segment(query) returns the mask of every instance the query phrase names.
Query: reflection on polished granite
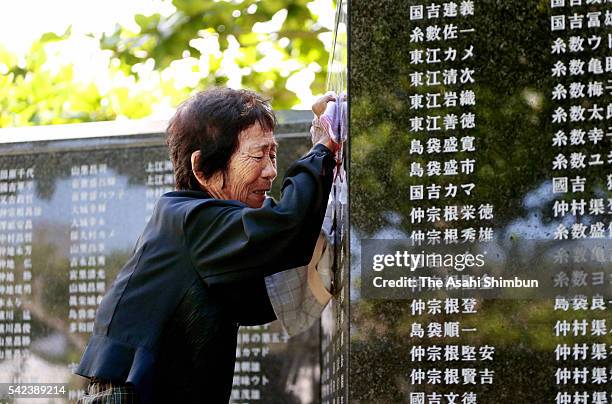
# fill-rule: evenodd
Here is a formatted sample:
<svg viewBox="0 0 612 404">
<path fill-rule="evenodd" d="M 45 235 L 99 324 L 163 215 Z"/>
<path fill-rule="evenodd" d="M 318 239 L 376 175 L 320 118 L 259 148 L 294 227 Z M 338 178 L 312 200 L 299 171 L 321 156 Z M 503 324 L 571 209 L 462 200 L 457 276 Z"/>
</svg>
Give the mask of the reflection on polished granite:
<svg viewBox="0 0 612 404">
<path fill-rule="evenodd" d="M 570 130 L 584 131 L 584 138 L 596 127 L 608 133 L 610 92 L 590 97 L 585 93 L 590 81 L 606 83 L 610 74 L 589 73 L 587 66 L 593 58 L 604 62 L 611 52 L 607 39 L 612 31 L 610 24 L 604 24 L 604 6 L 569 2 L 525 0 L 460 2 L 404 0 L 351 1 L 350 36 L 351 220 L 350 403 L 408 403 L 412 394 L 425 391 L 425 404 L 435 392 L 459 394 L 458 402 L 468 390 L 476 393 L 478 403 L 553 403 L 559 392 L 585 391 L 591 393 L 610 390 L 596 384 L 556 384 L 557 368 L 606 367 L 606 361 L 556 361 L 555 354 L 558 345 L 580 343 L 610 345 L 610 336 L 555 337 L 555 325 L 565 320 L 611 320 L 610 310 L 555 310 L 553 299 L 478 301 L 476 314 L 412 314 L 412 300 L 365 299 L 361 294 L 360 239 L 409 239 L 419 231 L 432 238 L 454 227 L 492 227 L 493 242 L 510 262 L 530 240 L 552 240 L 560 225 L 571 226 L 575 217 L 554 217 L 554 203 L 562 197 L 552 192 L 552 178 L 562 176 L 589 178 L 584 191 L 564 195 L 570 199 L 603 199 L 607 204 L 611 189 L 606 182 L 611 169 L 608 162 L 574 169 L 554 170 L 553 162 L 561 154 L 582 153 L 609 155 L 610 138 L 570 145 Z M 436 345 L 495 346 L 494 360 L 475 363 L 456 361 L 411 361 L 413 350 Z M 460 194 L 451 201 L 417 198 L 409 192 L 416 184 L 453 183 L 475 183 L 472 194 Z M 413 130 L 416 116 L 424 117 L 424 126 L 436 124 L 426 116 L 474 113 L 476 126 L 438 132 Z M 444 219 L 444 206 L 493 204 L 494 218 L 461 224 Z M 427 162 L 455 160 L 474 159 L 474 172 L 450 177 L 435 174 L 418 176 L 419 166 L 428 171 Z M 469 368 L 494 371 L 493 384 L 444 384 L 444 370 Z M 440 151 L 417 153 L 416 140 L 427 149 L 431 137 L 443 140 L 473 136 L 475 151 L 452 153 Z M 476 331 L 463 333 L 457 337 L 422 337 L 413 329 L 415 323 L 427 324 L 456 322 Z M 473 80 L 451 84 L 414 86 L 416 72 L 424 72 L 423 82 L 436 79 L 426 72 L 457 69 L 460 77 L 466 68 L 471 70 Z M 569 109 L 573 105 L 592 111 L 582 120 L 555 123 L 553 116 L 559 107 Z M 473 91 L 476 102 L 455 108 L 443 104 L 445 92 Z M 585 61 L 584 73 L 553 78 L 553 67 L 561 59 L 568 69 L 573 58 Z M 443 17 L 443 3 L 475 3 L 473 16 L 457 8 L 457 17 Z M 553 100 L 553 89 L 561 82 L 568 90 L 584 84 L 585 95 Z M 442 370 L 442 383 L 413 383 L 412 374 L 419 368 L 429 377 L 434 369 Z M 591 223 L 600 222 L 608 229 L 610 212 L 582 218 L 591 233 Z M 443 105 L 437 109 L 418 106 L 416 95 L 422 94 L 425 106 L 437 92 Z M 553 137 L 558 130 L 566 131 L 568 146 L 554 147 Z M 600 27 L 587 27 L 587 13 L 601 11 Z M 457 38 L 444 41 L 444 27 L 450 23 L 459 28 Z M 443 59 L 449 46 L 459 52 L 454 61 L 435 62 L 437 52 Z M 558 242 L 557 247 L 579 252 L 581 240 Z M 567 53 L 553 54 L 550 48 L 559 37 L 567 47 Z M 567 30 L 558 30 L 550 17 L 564 14 Z M 583 28 L 569 28 L 572 14 L 583 15 Z M 434 219 L 412 220 L 416 206 Z M 602 42 L 587 47 L 587 37 L 602 36 Z M 588 120 L 595 108 L 601 108 L 602 120 Z M 602 242 L 610 250 L 608 230 Z M 423 41 L 418 41 L 417 27 L 422 29 Z M 420 63 L 418 49 L 424 50 Z"/>
</svg>

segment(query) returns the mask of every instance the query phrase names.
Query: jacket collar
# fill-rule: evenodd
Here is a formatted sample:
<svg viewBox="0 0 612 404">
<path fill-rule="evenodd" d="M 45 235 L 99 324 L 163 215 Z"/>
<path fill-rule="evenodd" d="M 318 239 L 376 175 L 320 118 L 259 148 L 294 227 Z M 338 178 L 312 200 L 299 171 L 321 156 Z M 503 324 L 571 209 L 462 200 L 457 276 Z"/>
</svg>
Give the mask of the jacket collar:
<svg viewBox="0 0 612 404">
<path fill-rule="evenodd" d="M 180 190 L 176 191 L 172 191 L 164 194 L 163 196 L 166 197 L 185 197 L 203 199 L 214 199 L 208 193 L 202 190 Z"/>
</svg>

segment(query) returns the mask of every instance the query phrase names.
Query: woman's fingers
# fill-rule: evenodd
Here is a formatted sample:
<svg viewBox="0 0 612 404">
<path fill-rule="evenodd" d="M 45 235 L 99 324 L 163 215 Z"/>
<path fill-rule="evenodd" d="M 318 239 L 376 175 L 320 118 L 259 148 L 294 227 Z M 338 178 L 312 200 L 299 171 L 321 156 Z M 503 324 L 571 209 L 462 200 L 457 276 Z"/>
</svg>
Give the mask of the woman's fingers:
<svg viewBox="0 0 612 404">
<path fill-rule="evenodd" d="M 335 152 L 339 147 L 331 137 L 331 131 L 333 130 L 331 126 L 333 120 L 333 106 L 329 103 L 332 101 L 337 101 L 338 97 L 335 93 L 330 91 L 323 96 L 317 99 L 312 106 L 312 110 L 316 116 L 311 131 L 313 144 L 321 143 L 331 150 Z M 326 111 L 330 106 L 332 109 L 326 113 Z"/>
<path fill-rule="evenodd" d="M 330 92 L 316 100 L 315 102 L 312 106 L 312 110 L 314 114 L 318 117 L 325 111 L 328 101 L 333 101 L 337 98 L 336 97 L 335 93 L 331 92 Z"/>
</svg>

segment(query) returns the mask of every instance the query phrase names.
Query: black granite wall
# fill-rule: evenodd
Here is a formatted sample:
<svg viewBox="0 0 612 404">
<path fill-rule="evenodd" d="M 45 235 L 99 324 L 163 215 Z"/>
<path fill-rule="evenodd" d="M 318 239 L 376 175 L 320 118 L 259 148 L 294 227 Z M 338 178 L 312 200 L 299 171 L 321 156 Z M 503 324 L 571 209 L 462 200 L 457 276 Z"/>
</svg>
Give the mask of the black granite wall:
<svg viewBox="0 0 612 404">
<path fill-rule="evenodd" d="M 611 35 L 610 4 L 604 1 L 540 0 L 479 1 L 352 0 L 350 23 L 351 237 L 350 403 L 438 403 L 459 402 L 504 403 L 588 402 L 610 398 L 609 377 L 595 377 L 610 367 L 609 293 L 610 211 L 610 123 Z M 444 251 L 488 251 L 486 270 L 503 274 L 507 265 L 520 263 L 532 271 L 548 271 L 562 286 L 554 299 L 531 294 L 528 300 L 519 300 L 509 291 L 505 299 L 476 299 L 474 313 L 466 312 L 463 299 L 447 301 L 448 293 L 406 296 L 399 300 L 364 297 L 361 271 L 372 270 L 372 262 L 361 262 L 361 239 L 397 239 L 420 250 L 422 246 Z M 600 274 L 585 273 L 582 268 L 594 262 L 600 264 Z M 601 290 L 584 292 L 582 283 L 600 282 Z M 479 351 L 493 346 L 492 360 L 480 358 Z M 548 267 L 538 264 L 541 257 L 550 257 Z M 476 351 L 475 360 L 460 353 Z M 571 356 L 584 348 L 585 356 Z M 575 288 L 573 293 L 565 293 L 568 285 Z"/>
</svg>

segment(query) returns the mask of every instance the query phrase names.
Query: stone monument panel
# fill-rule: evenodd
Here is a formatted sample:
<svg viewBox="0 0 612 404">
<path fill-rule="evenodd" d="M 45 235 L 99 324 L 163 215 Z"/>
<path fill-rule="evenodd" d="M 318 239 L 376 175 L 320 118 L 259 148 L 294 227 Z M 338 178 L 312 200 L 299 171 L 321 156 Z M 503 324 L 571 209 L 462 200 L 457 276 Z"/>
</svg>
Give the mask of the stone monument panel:
<svg viewBox="0 0 612 404">
<path fill-rule="evenodd" d="M 350 25 L 351 153 L 351 271 L 350 401 L 357 403 L 584 403 L 610 403 L 610 323 L 612 179 L 611 175 L 612 99 L 612 10 L 607 0 L 511 0 L 507 1 L 449 0 L 351 1 Z M 522 281 L 537 281 L 537 286 L 526 286 Z"/>
</svg>

